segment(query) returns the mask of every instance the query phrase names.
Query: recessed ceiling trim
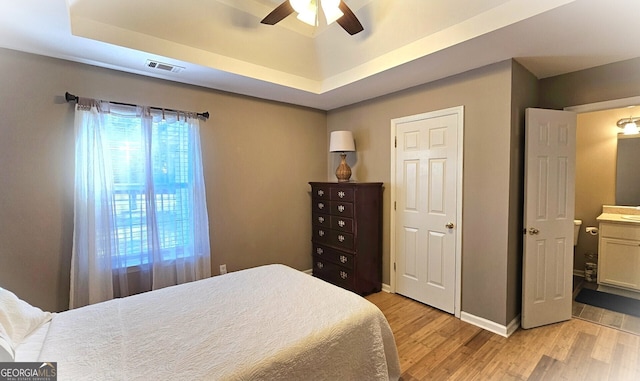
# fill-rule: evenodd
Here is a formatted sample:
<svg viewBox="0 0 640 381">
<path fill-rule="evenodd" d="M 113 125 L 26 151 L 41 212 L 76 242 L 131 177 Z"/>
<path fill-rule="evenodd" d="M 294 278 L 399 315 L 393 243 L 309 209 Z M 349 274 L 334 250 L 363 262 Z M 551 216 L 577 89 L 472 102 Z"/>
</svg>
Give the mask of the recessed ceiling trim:
<svg viewBox="0 0 640 381">
<path fill-rule="evenodd" d="M 430 35 L 385 54 L 331 77 L 324 79 L 322 87 L 322 93 L 336 89 L 370 76 L 435 53 L 464 42 L 502 28 L 561 6 L 576 1 L 574 0 L 545 0 L 532 2 L 528 0 L 514 0 L 491 9 L 476 16 Z"/>
<path fill-rule="evenodd" d="M 541 0 L 533 2 L 529 0 L 511 0 L 471 18 L 379 56 L 357 66 L 349 68 L 337 74 L 323 78 L 310 78 L 234 58 L 131 30 L 104 23 L 75 14 L 70 8 L 72 34 L 92 39 L 169 58 L 268 82 L 316 94 L 328 92 L 401 65 L 432 54 L 523 20 L 576 0 Z M 254 1 L 245 1 L 236 3 L 235 8 L 253 12 L 262 12 L 265 7 Z"/>
<path fill-rule="evenodd" d="M 171 58 L 201 66 L 223 71 L 233 74 L 244 76 L 316 94 L 320 94 L 322 82 L 287 73 L 207 51 L 187 46 L 167 40 L 102 23 L 89 19 L 71 15 L 72 34 L 78 36 L 156 55 Z"/>
<path fill-rule="evenodd" d="M 442 27 L 464 21 L 451 13 L 461 11 L 460 4 L 468 0 L 391 1 L 385 0 L 347 0 L 349 5 L 366 24 L 365 34 L 346 40 L 339 29 L 328 27 L 321 34 L 308 38 L 284 28 L 262 29 L 258 25 L 260 19 L 281 0 L 185 0 L 179 5 L 186 17 L 175 17 L 175 6 L 155 0 L 115 0 L 107 2 L 80 0 L 22 0 L 6 7 L 0 15 L 0 47 L 78 62 L 111 69 L 326 110 L 332 109 L 436 80 L 513 57 L 536 77 L 543 78 L 635 58 L 640 59 L 640 45 L 627 42 L 640 40 L 640 28 L 629 28 L 640 9 L 638 0 L 588 0 L 576 1 L 554 0 L 523 1 L 513 0 L 477 0 L 485 4 L 506 4 L 496 16 L 510 22 L 507 26 L 393 67 L 393 56 L 384 57 L 389 51 L 410 60 L 412 52 L 397 48 L 428 35 L 405 34 L 417 25 L 429 24 L 452 15 L 454 20 L 440 23 Z M 203 47 L 203 38 L 195 41 L 201 45 L 189 45 L 189 36 L 154 32 L 153 25 L 162 25 L 162 19 L 176 20 L 176 33 L 190 31 L 200 37 L 207 36 L 207 23 L 216 21 L 215 36 L 225 38 L 227 31 L 237 40 L 259 41 L 258 56 L 252 48 L 233 55 Z M 92 35 L 88 21 L 81 29 L 78 17 L 93 19 L 92 4 L 112 8 L 103 21 L 114 19 L 123 30 L 114 33 L 119 37 Z M 185 71 L 179 74 L 150 70 L 142 65 L 148 58 L 185 67 Z M 134 23 L 138 13 L 126 12 L 154 1 L 153 12 L 144 16 L 145 29 Z M 521 12 L 523 3 L 533 17 L 515 22 L 511 11 Z M 226 4 L 265 9 L 256 14 L 239 11 Z M 303 62 L 292 61 L 287 52 L 300 56 L 301 44 L 307 59 Z M 195 29 L 191 29 L 193 11 L 199 12 Z M 293 18 L 284 20 L 294 26 L 306 26 Z M 442 28 L 421 28 L 433 34 Z M 309 43 L 316 47 L 317 57 L 309 58 L 314 52 Z M 416 12 L 407 9 L 407 4 L 414 4 Z M 479 12 L 464 13 L 469 19 Z M 475 3 L 477 9 L 492 9 Z M 173 35 L 178 44 L 167 42 Z M 430 12 L 432 6 L 436 6 L 439 12 Z M 126 29 L 136 30 L 140 35 L 133 34 Z M 76 35 L 69 34 L 71 24 Z M 289 59 L 281 66 L 277 65 L 284 59 Z M 372 59 L 370 66 L 363 64 Z"/>
</svg>

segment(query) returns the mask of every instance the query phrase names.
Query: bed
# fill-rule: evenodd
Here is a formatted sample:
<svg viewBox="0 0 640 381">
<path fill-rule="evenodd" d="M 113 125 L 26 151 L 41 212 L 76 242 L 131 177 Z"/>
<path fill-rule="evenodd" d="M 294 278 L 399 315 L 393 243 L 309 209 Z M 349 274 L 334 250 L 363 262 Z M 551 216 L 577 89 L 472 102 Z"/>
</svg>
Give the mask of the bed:
<svg viewBox="0 0 640 381">
<path fill-rule="evenodd" d="M 36 323 L 29 322 L 28 328 L 15 329 L 4 327 L 4 339 L 12 345 L 16 361 L 57 362 L 58 380 L 146 380 L 150 379 L 233 380 L 397 380 L 400 375 L 398 356 L 392 332 L 384 316 L 376 306 L 355 294 L 283 265 L 267 265 L 180 285 L 54 314 L 24 304 L 19 307 L 34 313 Z M 0 317 L 0 323 L 10 326 L 12 317 Z M 21 331 L 24 337 L 11 339 L 11 332 Z"/>
</svg>

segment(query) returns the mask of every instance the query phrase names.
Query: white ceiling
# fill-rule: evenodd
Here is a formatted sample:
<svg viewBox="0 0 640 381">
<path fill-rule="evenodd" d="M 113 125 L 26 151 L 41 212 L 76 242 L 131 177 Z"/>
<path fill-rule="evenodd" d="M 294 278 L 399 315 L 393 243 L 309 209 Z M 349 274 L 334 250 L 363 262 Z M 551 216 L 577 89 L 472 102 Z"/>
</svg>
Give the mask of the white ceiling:
<svg viewBox="0 0 640 381">
<path fill-rule="evenodd" d="M 640 56 L 640 28 L 637 24 L 640 6 L 637 0 L 345 0 L 366 29 L 352 37 L 335 24 L 310 27 L 291 16 L 274 26 L 261 25 L 259 21 L 284 0 L 20 0 L 4 6 L 0 18 L 0 46 L 154 77 L 321 109 L 329 110 L 514 57 L 539 79 Z M 145 67 L 148 59 L 184 67 L 180 73 L 168 73 Z"/>
</svg>

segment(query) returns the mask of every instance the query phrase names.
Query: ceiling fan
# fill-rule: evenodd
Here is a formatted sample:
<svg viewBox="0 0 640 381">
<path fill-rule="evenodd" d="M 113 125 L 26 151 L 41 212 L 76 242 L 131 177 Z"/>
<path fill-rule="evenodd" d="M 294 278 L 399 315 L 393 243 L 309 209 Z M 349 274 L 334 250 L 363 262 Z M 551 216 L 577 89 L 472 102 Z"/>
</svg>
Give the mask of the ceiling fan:
<svg viewBox="0 0 640 381">
<path fill-rule="evenodd" d="M 341 0 L 286 0 L 277 7 L 264 18 L 261 23 L 270 25 L 274 25 L 282 20 L 294 12 L 298 13 L 297 18 L 306 23 L 313 26 L 317 26 L 320 6 L 321 6 L 328 24 L 335 21 L 346 31 L 351 35 L 356 34 L 364 30 L 363 26 L 348 6 Z"/>
</svg>

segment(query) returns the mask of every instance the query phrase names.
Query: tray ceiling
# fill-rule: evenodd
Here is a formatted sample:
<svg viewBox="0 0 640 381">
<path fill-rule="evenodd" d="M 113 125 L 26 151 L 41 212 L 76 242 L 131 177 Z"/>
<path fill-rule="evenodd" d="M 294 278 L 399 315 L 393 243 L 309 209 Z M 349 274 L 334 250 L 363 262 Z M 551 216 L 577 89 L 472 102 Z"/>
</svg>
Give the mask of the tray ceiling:
<svg viewBox="0 0 640 381">
<path fill-rule="evenodd" d="M 514 57 L 540 79 L 546 77 L 640 56 L 640 44 L 630 43 L 640 38 L 634 15 L 640 14 L 640 2 L 632 0 L 541 0 L 537 1 L 523 0 L 345 0 L 366 29 L 352 37 L 336 24 L 310 27 L 291 16 L 274 26 L 261 25 L 259 21 L 283 0 L 192 0 L 170 1 L 144 0 L 22 0 L 9 6 L 0 17 L 0 46 L 155 77 L 322 109 L 332 109 Z M 179 72 L 168 72 L 147 67 L 148 60 L 180 66 Z"/>
</svg>

